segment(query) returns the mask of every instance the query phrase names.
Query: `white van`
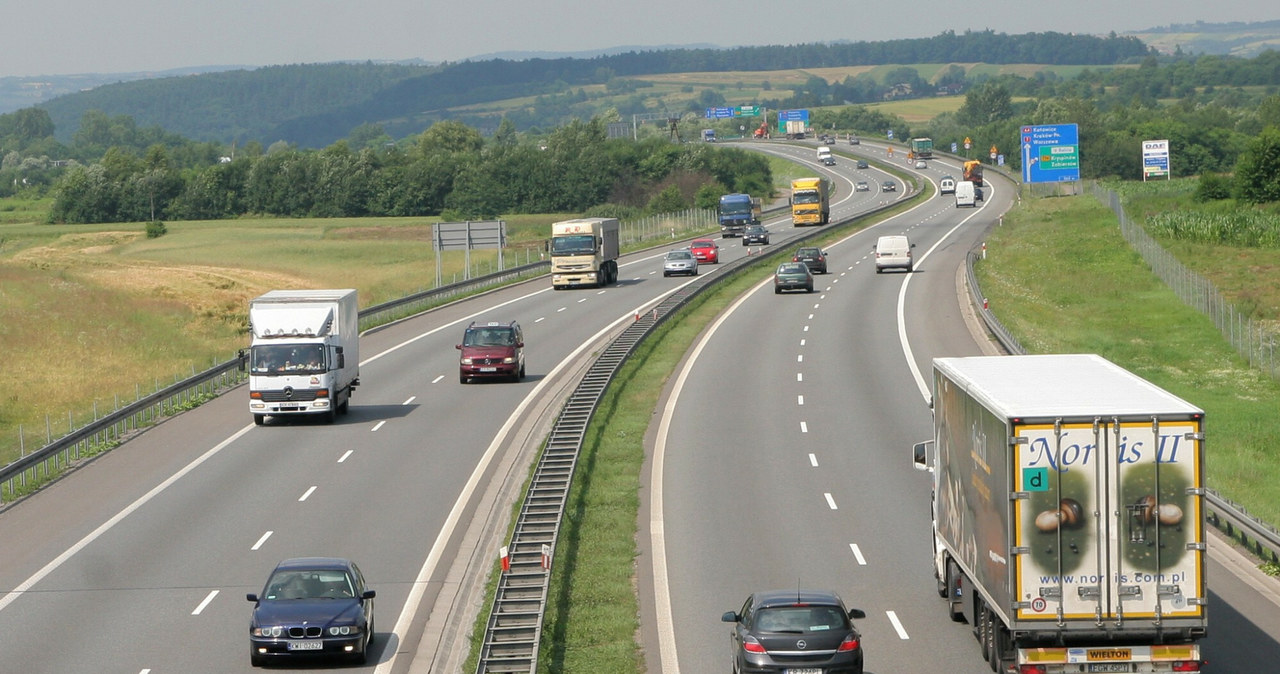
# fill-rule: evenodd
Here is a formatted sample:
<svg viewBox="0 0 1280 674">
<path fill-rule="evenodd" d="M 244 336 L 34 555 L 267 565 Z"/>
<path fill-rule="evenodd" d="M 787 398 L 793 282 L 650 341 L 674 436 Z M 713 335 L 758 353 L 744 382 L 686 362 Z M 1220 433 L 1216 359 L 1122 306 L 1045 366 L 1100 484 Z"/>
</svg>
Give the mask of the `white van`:
<svg viewBox="0 0 1280 674">
<path fill-rule="evenodd" d="M 821 160 L 827 157 L 831 156 L 831 148 L 828 146 L 819 146 L 817 149 L 817 158 Z"/>
<path fill-rule="evenodd" d="M 880 236 L 874 248 L 875 264 L 875 270 L 878 275 L 885 269 L 900 268 L 910 272 L 913 268 L 913 256 L 911 250 L 914 246 L 905 235 Z"/>
<path fill-rule="evenodd" d="M 976 207 L 975 192 L 975 187 L 973 181 L 961 181 L 955 184 L 955 191 L 956 207 L 958 208 L 963 206 Z"/>
<path fill-rule="evenodd" d="M 939 195 L 952 194 L 955 192 L 956 182 L 952 176 L 945 176 L 939 180 Z"/>
</svg>

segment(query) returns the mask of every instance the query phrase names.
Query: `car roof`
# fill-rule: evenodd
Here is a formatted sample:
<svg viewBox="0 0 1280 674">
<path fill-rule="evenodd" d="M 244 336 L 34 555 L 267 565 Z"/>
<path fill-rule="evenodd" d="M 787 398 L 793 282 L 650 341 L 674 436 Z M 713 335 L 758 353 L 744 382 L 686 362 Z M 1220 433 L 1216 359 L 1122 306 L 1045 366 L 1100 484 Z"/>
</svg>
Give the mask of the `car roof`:
<svg viewBox="0 0 1280 674">
<path fill-rule="evenodd" d="M 767 608 L 779 606 L 791 606 L 797 604 L 836 605 L 843 605 L 843 601 L 834 591 L 826 590 L 800 589 L 791 589 L 789 590 L 772 590 L 755 593 L 755 603 L 754 608 Z"/>
<path fill-rule="evenodd" d="M 276 565 L 276 570 L 303 569 L 322 569 L 345 570 L 352 566 L 352 562 L 346 558 L 328 557 L 301 557 L 282 560 Z"/>
</svg>

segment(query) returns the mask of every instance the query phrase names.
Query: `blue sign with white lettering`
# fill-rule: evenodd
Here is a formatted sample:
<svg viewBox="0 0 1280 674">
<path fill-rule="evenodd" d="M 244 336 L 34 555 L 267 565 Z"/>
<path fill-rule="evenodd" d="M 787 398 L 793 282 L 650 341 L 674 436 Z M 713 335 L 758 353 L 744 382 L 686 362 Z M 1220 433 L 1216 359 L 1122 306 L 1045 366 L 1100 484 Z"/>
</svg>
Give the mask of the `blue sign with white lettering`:
<svg viewBox="0 0 1280 674">
<path fill-rule="evenodd" d="M 809 110 L 805 109 L 806 110 L 783 110 L 778 113 L 779 117 L 778 118 L 779 122 L 794 121 L 804 121 L 807 123 L 809 120 Z"/>
<path fill-rule="evenodd" d="M 1021 127 L 1020 142 L 1024 183 L 1077 181 L 1080 179 L 1078 125 L 1072 124 L 1025 126 Z"/>
</svg>

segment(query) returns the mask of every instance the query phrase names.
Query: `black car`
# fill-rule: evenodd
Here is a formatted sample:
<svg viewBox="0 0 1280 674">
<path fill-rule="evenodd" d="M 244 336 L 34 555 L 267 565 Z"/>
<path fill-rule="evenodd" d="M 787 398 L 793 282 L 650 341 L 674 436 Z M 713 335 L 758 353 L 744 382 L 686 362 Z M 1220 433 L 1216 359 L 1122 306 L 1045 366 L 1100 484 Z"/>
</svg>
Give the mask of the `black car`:
<svg viewBox="0 0 1280 674">
<path fill-rule="evenodd" d="M 834 166 L 836 163 L 835 159 L 833 155 L 827 155 L 822 158 L 822 163 L 827 166 Z"/>
<path fill-rule="evenodd" d="M 269 662 L 298 656 L 321 657 L 345 657 L 364 664 L 374 631 L 373 614 L 375 591 L 367 588 L 362 573 L 352 561 L 339 558 L 310 557 L 282 560 L 271 573 L 261 595 L 248 593 L 245 598 L 254 604 L 250 625 L 250 657 L 252 666 L 260 666 Z"/>
<path fill-rule="evenodd" d="M 974 197 L 975 201 L 983 201 L 983 191 L 981 187 L 975 186 L 974 189 Z"/>
<path fill-rule="evenodd" d="M 820 672 L 824 674 L 863 674 L 863 654 L 860 634 L 851 619 L 865 619 L 865 612 L 859 609 L 848 609 L 836 592 L 792 589 L 755 593 L 749 596 L 738 612 L 725 612 L 722 617 L 722 622 L 735 623 L 730 635 L 733 652 L 733 670 L 734 674 L 776 672 Z"/>
<path fill-rule="evenodd" d="M 857 160 L 856 165 L 856 169 L 865 169 L 869 168 L 868 162 L 864 160 Z"/>
<path fill-rule="evenodd" d="M 881 187 L 882 192 L 896 192 L 896 183 L 891 180 L 886 180 L 882 182 Z"/>
<path fill-rule="evenodd" d="M 747 227 L 742 236 L 742 241 L 743 245 L 757 244 L 768 245 L 770 242 L 770 235 L 769 230 L 762 225 L 753 225 Z"/>
<path fill-rule="evenodd" d="M 815 247 L 802 247 L 797 250 L 793 257 L 793 262 L 803 262 L 814 274 L 827 273 L 827 257 L 825 253 L 822 249 Z"/>
</svg>

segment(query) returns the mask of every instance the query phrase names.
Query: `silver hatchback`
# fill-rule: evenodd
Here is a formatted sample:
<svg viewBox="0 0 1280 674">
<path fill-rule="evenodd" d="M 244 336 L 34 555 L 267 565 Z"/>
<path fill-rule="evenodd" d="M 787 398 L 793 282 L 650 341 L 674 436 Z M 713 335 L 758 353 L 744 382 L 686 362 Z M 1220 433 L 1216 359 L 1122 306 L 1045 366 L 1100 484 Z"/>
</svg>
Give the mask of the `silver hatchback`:
<svg viewBox="0 0 1280 674">
<path fill-rule="evenodd" d="M 674 250 L 668 252 L 664 259 L 663 272 L 664 278 L 677 274 L 698 275 L 698 261 L 689 250 Z"/>
</svg>

